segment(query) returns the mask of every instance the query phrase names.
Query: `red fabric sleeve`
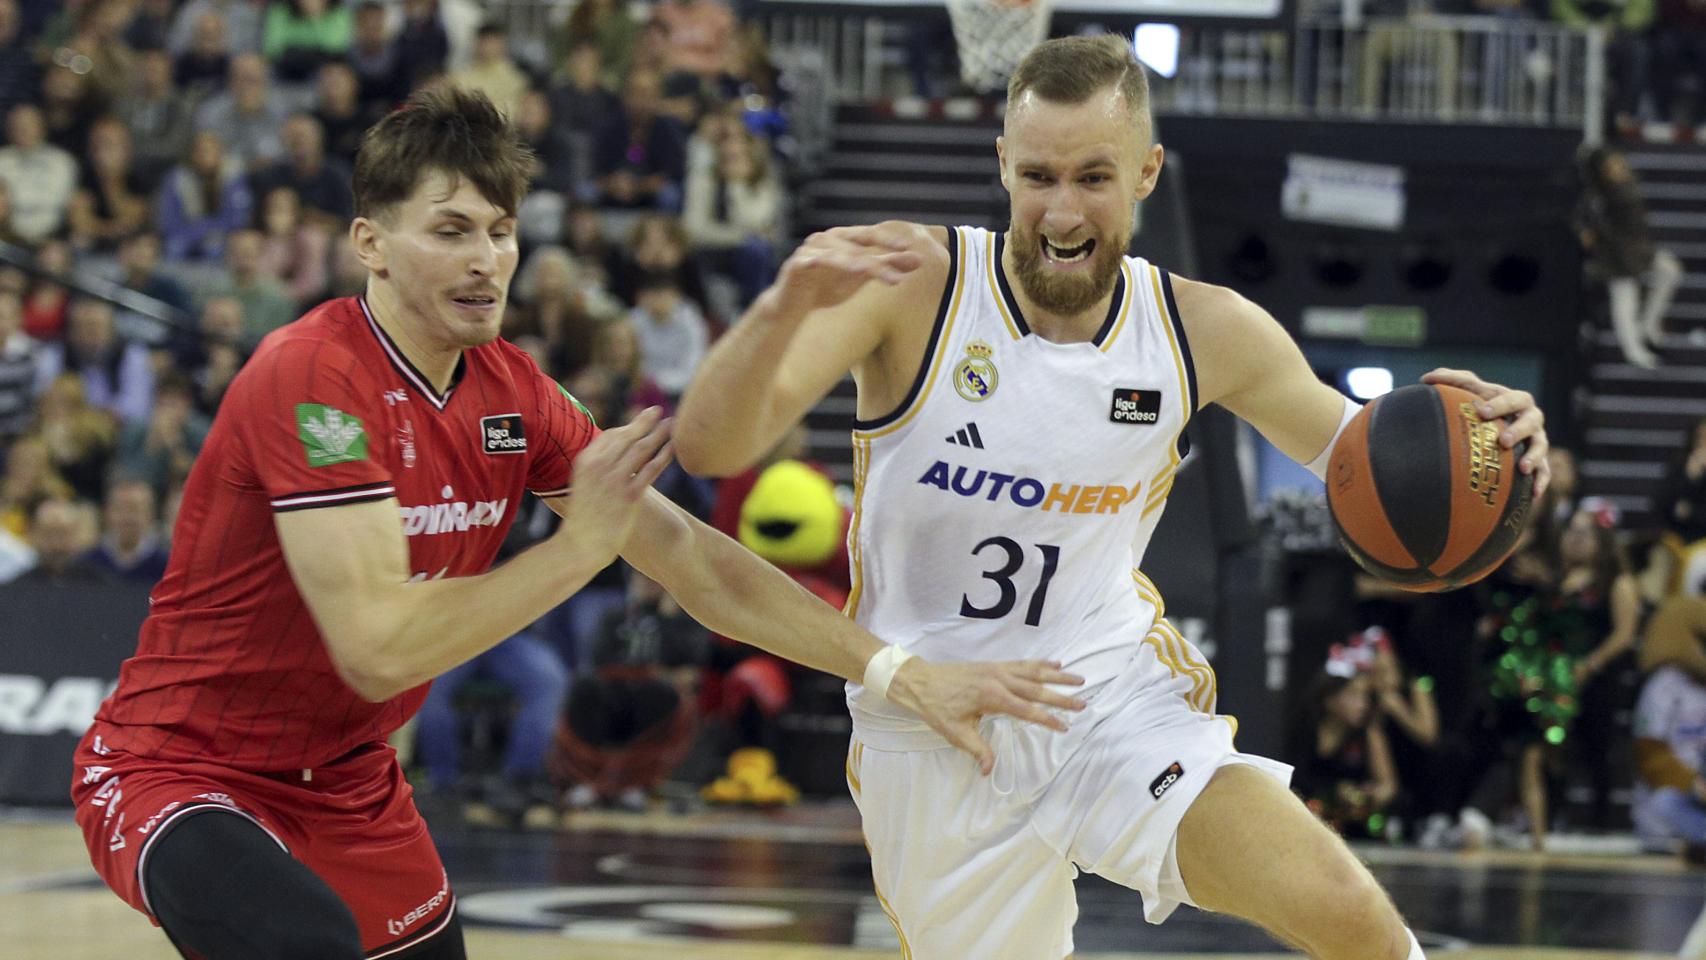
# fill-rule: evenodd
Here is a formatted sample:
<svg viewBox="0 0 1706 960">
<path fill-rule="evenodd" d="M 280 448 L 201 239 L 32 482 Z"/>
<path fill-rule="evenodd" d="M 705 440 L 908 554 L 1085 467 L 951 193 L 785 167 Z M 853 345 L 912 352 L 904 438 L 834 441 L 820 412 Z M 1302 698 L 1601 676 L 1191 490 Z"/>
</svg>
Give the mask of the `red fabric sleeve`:
<svg viewBox="0 0 1706 960">
<path fill-rule="evenodd" d="M 555 381 L 534 368 L 534 388 L 537 411 L 533 420 L 543 426 L 540 443 L 530 443 L 527 488 L 541 497 L 560 496 L 567 493 L 572 480 L 572 464 L 579 453 L 600 432 L 586 408 Z"/>
<path fill-rule="evenodd" d="M 257 355 L 224 400 L 236 415 L 241 442 L 275 512 L 385 499 L 396 495 L 389 470 L 381 459 L 376 432 L 381 432 L 378 389 L 357 390 L 361 379 L 355 357 L 345 348 L 325 340 L 286 340 Z"/>
</svg>

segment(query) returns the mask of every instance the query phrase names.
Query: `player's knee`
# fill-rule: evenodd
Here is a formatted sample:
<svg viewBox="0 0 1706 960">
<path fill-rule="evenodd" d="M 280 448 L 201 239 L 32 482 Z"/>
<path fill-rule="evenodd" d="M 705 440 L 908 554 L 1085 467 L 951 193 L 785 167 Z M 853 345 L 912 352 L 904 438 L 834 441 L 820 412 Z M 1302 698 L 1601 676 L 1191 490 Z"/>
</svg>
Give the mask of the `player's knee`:
<svg viewBox="0 0 1706 960">
<path fill-rule="evenodd" d="M 358 929 L 346 910 L 344 918 L 328 918 L 325 926 L 311 927 L 295 927 L 277 923 L 269 932 L 271 938 L 264 948 L 266 960 L 360 960 L 364 955 Z"/>
</svg>

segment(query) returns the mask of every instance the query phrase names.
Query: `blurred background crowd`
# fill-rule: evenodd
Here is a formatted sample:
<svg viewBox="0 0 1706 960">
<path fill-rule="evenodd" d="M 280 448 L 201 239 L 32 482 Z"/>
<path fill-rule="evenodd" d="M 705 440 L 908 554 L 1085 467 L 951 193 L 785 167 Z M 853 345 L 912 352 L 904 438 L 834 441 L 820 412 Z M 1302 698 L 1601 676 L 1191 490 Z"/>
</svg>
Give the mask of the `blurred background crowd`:
<svg viewBox="0 0 1706 960">
<path fill-rule="evenodd" d="M 788 87 L 747 4 L 717 0 L 587 0 L 563 5 L 547 36 L 514 37 L 474 5 L 418 0 L 0 0 L 0 569 L 0 583 L 155 582 L 163 571 L 182 484 L 229 384 L 261 338 L 327 298 L 360 294 L 367 275 L 349 247 L 350 167 L 366 127 L 420 86 L 451 83 L 482 90 L 506 111 L 539 158 L 518 226 L 523 252 L 503 330 L 608 426 L 681 395 L 710 344 L 768 284 L 793 243 L 799 162 Z M 1549 831 L 1631 831 L 1651 844 L 1706 851 L 1706 548 L 1706 418 L 1652 486 L 1655 525 L 1629 530 L 1615 502 L 1579 495 L 1573 456 L 1553 450 L 1554 480 L 1512 561 L 1482 585 L 1440 597 L 1401 595 L 1357 573 L 1334 547 L 1318 498 L 1275 499 L 1263 520 L 1297 603 L 1293 629 L 1318 656 L 1299 658 L 1288 748 L 1299 792 L 1347 834 L 1434 845 L 1545 844 Z M 617 564 L 535 626 L 440 680 L 405 739 L 426 806 L 540 826 L 597 804 L 644 810 L 667 782 L 675 799 L 780 805 L 839 777 L 842 756 L 822 728 L 789 719 L 837 712 L 839 685 L 706 633 L 649 580 Z M 1706 106 L 1706 4 L 1697 0 L 1468 0 L 1456 5 L 1366 0 L 1363 14 L 1397 19 L 1459 14 L 1612 26 L 1613 131 L 1690 140 Z M 847 593 L 846 491 L 810 459 L 801 429 L 746 474 L 712 484 L 672 468 L 659 488 L 838 606 Z M 1647 233 L 1641 195 L 1615 149 L 1585 156 L 1577 225 L 1594 279 L 1609 290 L 1612 328 L 1627 362 L 1649 368 L 1684 267 Z M 913 29 L 905 63 L 917 94 L 954 87 L 938 24 Z M 534 503 L 511 533 L 515 550 L 550 532 L 557 517 Z M 1396 27 L 1360 54 L 1382 64 L 1413 40 Z"/>
</svg>

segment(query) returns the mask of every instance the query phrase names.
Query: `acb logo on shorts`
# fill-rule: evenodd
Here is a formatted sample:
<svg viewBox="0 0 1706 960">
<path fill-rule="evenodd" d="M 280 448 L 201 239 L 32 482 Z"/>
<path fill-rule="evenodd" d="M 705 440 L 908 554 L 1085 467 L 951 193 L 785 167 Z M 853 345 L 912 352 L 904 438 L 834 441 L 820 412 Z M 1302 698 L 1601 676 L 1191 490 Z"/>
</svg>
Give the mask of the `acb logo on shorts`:
<svg viewBox="0 0 1706 960">
<path fill-rule="evenodd" d="M 1170 787 L 1176 783 L 1183 775 L 1185 771 L 1181 764 L 1175 761 L 1159 776 L 1149 785 L 1149 793 L 1155 799 L 1159 800 Z"/>
</svg>

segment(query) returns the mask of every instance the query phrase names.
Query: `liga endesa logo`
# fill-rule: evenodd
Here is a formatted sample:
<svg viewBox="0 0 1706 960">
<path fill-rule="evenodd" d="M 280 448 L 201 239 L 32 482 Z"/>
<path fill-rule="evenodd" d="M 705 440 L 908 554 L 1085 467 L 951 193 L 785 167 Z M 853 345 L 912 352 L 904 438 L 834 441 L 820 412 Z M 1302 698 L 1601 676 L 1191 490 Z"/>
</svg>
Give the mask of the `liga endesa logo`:
<svg viewBox="0 0 1706 960">
<path fill-rule="evenodd" d="M 1126 503 L 1138 501 L 1142 483 L 1093 485 L 1087 484 L 1046 483 L 1039 479 L 956 465 L 938 459 L 917 482 L 969 498 L 982 498 L 992 503 L 1004 499 L 1019 507 L 1053 512 L 1085 514 L 1118 513 Z"/>
</svg>

